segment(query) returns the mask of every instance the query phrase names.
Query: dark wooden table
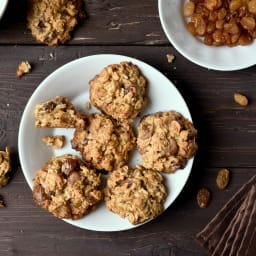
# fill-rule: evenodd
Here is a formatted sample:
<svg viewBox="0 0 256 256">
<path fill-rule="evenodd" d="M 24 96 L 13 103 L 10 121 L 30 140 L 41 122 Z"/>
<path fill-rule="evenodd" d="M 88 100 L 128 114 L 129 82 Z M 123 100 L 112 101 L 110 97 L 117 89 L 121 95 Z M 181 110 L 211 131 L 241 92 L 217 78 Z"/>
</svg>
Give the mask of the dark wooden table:
<svg viewBox="0 0 256 256">
<path fill-rule="evenodd" d="M 4 149 L 7 144 L 12 148 L 13 171 L 10 185 L 0 189 L 0 194 L 4 196 L 7 208 L 0 209 L 0 256 L 59 255 L 63 256 L 72 255 L 161 255 L 194 256 L 207 255 L 207 252 L 196 243 L 195 236 L 237 190 L 246 181 L 255 174 L 256 156 L 256 67 L 233 72 L 212 71 L 198 66 L 187 60 L 171 46 L 163 32 L 159 18 L 156 0 L 131 0 L 127 1 L 113 0 L 86 0 L 87 20 L 81 23 L 74 33 L 71 41 L 64 45 L 54 48 L 39 44 L 32 38 L 30 31 L 26 27 L 26 0 L 10 0 L 6 13 L 0 23 L 0 148 Z M 31 192 L 25 180 L 20 166 L 17 147 L 19 124 L 26 103 L 41 81 L 59 67 L 74 59 L 100 53 L 111 53 L 131 56 L 146 62 L 165 74 L 177 87 L 187 102 L 199 133 L 198 141 L 199 149 L 190 177 L 184 189 L 175 202 L 161 216 L 146 224 L 131 230 L 119 232 L 98 232 L 80 229 L 54 217 L 34 204 Z M 229 187 L 223 191 L 216 189 L 215 180 L 217 171 L 224 167 L 230 169 L 232 177 Z M 196 202 L 196 193 L 201 186 L 207 186 L 212 192 L 212 200 L 208 209 L 200 209 Z M 22 60 L 28 60 L 33 66 L 31 73 L 18 80 L 15 75 L 17 67 Z M 250 103 L 245 109 L 233 102 L 234 92 L 241 92 L 249 97 Z M 174 54 L 176 58 L 172 64 L 167 62 L 166 54 Z"/>
</svg>

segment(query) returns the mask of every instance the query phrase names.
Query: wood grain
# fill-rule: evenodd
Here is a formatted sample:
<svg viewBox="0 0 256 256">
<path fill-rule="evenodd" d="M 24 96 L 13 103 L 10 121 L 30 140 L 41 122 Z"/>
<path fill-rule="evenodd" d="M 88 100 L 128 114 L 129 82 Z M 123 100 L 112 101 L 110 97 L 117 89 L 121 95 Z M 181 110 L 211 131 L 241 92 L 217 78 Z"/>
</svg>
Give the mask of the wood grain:
<svg viewBox="0 0 256 256">
<path fill-rule="evenodd" d="M 0 23 L 0 149 L 4 149 L 6 145 L 10 145 L 12 150 L 12 177 L 9 185 L 0 189 L 0 194 L 4 197 L 7 207 L 0 210 L 0 255 L 39 256 L 99 255 L 142 256 L 152 255 L 199 256 L 207 255 L 206 251 L 195 242 L 195 236 L 216 213 L 229 198 L 251 177 L 255 174 L 256 160 L 256 93 L 255 86 L 256 76 L 255 67 L 233 72 L 218 72 L 199 67 L 187 60 L 174 49 L 166 39 L 160 24 L 156 0 L 127 1 L 113 0 L 98 0 L 84 1 L 88 18 L 78 26 L 74 32 L 72 40 L 65 45 L 53 48 L 38 44 L 26 28 L 26 0 L 10 0 L 6 13 Z M 128 231 L 108 233 L 80 229 L 54 217 L 34 204 L 30 190 L 25 180 L 20 166 L 17 146 L 19 125 L 22 114 L 28 100 L 36 88 L 49 74 L 68 62 L 82 57 L 100 53 L 119 54 L 137 58 L 154 67 L 167 76 L 179 90 L 188 105 L 198 132 L 198 140 L 199 148 L 190 177 L 182 192 L 174 203 L 159 217 L 143 226 Z M 218 170 L 224 167 L 232 172 L 231 182 L 226 190 L 222 191 L 217 189 L 215 181 Z M 196 202 L 196 193 L 204 185 L 212 191 L 212 199 L 208 209 L 200 209 Z M 20 79 L 15 76 L 18 65 L 22 60 L 28 60 L 32 66 L 31 72 Z M 243 108 L 234 102 L 233 95 L 237 91 L 249 97 L 249 107 Z M 175 54 L 174 63 L 167 63 L 166 54 Z"/>
<path fill-rule="evenodd" d="M 73 34 L 73 39 L 67 44 L 84 45 L 125 45 L 129 44 L 138 45 L 152 45 L 167 44 L 168 42 L 161 28 L 158 12 L 157 0 L 147 0 L 141 1 L 131 0 L 127 1 L 111 0 L 89 0 L 85 2 L 85 9 L 87 17 L 84 21 L 79 24 Z M 32 37 L 30 32 L 26 27 L 26 0 L 14 1 L 16 0 L 10 0 L 7 10 L 0 24 L 1 35 L 0 38 L 0 44 L 4 44 L 7 42 L 13 44 L 38 44 Z M 11 32 L 15 30 L 15 34 Z"/>
</svg>

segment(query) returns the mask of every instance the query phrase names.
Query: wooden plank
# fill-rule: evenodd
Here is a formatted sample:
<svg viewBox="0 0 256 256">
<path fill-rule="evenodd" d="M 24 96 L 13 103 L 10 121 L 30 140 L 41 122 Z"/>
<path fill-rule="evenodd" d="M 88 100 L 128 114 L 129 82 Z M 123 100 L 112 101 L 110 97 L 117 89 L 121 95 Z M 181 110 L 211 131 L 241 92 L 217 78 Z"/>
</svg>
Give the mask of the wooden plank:
<svg viewBox="0 0 256 256">
<path fill-rule="evenodd" d="M 7 207 L 0 210 L 0 219 L 1 223 L 0 236 L 0 255 L 46 255 L 80 255 L 83 250 L 89 255 L 102 255 L 103 250 L 105 255 L 177 255 L 188 256 L 207 255 L 205 251 L 195 242 L 195 235 L 216 213 L 222 206 L 240 187 L 243 183 L 255 174 L 255 169 L 232 169 L 232 177 L 231 182 L 227 189 L 223 191 L 217 190 L 215 182 L 217 170 L 213 168 L 209 169 L 205 169 L 200 172 L 196 168 L 192 173 L 190 178 L 184 189 L 173 205 L 160 216 L 156 219 L 138 228 L 126 231 L 118 232 L 96 232 L 77 228 L 58 219 L 35 205 L 32 199 L 31 192 L 23 177 L 20 167 L 16 166 L 13 177 L 9 185 L 1 189 L 1 193 L 4 197 L 6 201 Z M 196 202 L 196 192 L 202 186 L 207 186 L 212 192 L 212 200 L 208 209 L 203 209 L 199 208 Z"/>
<path fill-rule="evenodd" d="M 85 1 L 85 7 L 87 18 L 85 21 L 81 22 L 75 31 L 74 31 L 72 40 L 66 44 L 87 45 L 116 45 L 118 41 L 119 46 L 120 45 L 132 44 L 149 45 L 167 44 L 168 42 L 161 27 L 158 12 L 157 0 L 145 0 L 141 1 L 131 0 L 127 1 L 111 0 L 104 1 L 98 0 L 93 0 L 91 1 Z M 0 23 L 0 29 L 1 33 L 0 40 L 0 44 L 37 44 L 31 33 L 26 27 L 26 0 L 17 1 L 13 0 L 10 0 L 8 7 L 4 16 Z"/>
</svg>

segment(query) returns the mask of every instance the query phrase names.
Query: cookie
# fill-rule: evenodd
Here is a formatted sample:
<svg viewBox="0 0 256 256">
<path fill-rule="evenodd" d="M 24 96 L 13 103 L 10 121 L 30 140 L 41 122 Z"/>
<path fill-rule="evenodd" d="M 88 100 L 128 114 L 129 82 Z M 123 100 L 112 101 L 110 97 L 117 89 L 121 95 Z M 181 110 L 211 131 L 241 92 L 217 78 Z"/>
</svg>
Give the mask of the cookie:
<svg viewBox="0 0 256 256">
<path fill-rule="evenodd" d="M 74 133 L 73 139 L 71 141 L 72 148 L 81 152 L 84 161 L 88 164 L 94 167 L 99 170 L 111 171 L 126 164 L 129 156 L 129 152 L 136 147 L 136 138 L 133 130 L 131 126 L 128 122 L 120 122 L 115 120 L 111 118 L 106 115 L 97 113 L 99 114 L 95 114 L 87 115 L 86 126 L 84 129 L 76 129 Z"/>
<path fill-rule="evenodd" d="M 65 141 L 65 136 L 63 135 L 57 135 L 53 136 L 44 136 L 42 139 L 43 142 L 48 146 L 53 148 L 54 149 L 59 149 L 63 148 Z"/>
<path fill-rule="evenodd" d="M 28 0 L 27 27 L 31 30 L 32 34 L 39 42 L 53 46 L 64 43 L 71 38 L 71 32 L 75 27 L 79 20 L 83 19 L 85 15 L 83 8 L 83 0 Z"/>
<path fill-rule="evenodd" d="M 187 161 L 195 155 L 197 148 L 196 138 L 197 136 L 197 131 L 189 120 L 183 117 L 180 113 L 173 111 L 167 112 L 158 112 L 154 114 L 148 115 L 142 118 L 138 126 L 138 131 L 137 146 L 142 158 L 142 165 L 146 168 L 150 168 L 158 171 L 162 171 L 168 173 L 172 173 L 186 165 Z"/>
<path fill-rule="evenodd" d="M 127 217 L 132 224 L 139 224 L 156 217 L 164 211 L 164 203 L 167 196 L 167 191 L 163 176 L 158 172 L 148 169 L 146 169 L 141 166 L 137 166 L 133 168 L 129 168 L 125 166 L 112 172 L 107 180 L 107 184 L 104 190 L 104 198 L 108 209 L 113 212 L 119 215 L 123 218 Z"/>
<path fill-rule="evenodd" d="M 147 82 L 146 78 L 142 75 L 138 67 L 130 62 L 122 62 L 119 64 L 113 64 L 106 67 L 97 75 L 89 82 L 90 86 L 90 99 L 93 105 L 105 113 L 118 120 L 127 120 L 132 121 L 138 116 L 145 106 L 147 102 L 146 91 L 147 86 Z"/>
<path fill-rule="evenodd" d="M 8 174 L 11 170 L 11 165 L 10 152 L 10 148 L 8 147 L 7 146 L 5 151 L 0 151 L 0 187 L 7 185 L 9 179 Z"/>
<path fill-rule="evenodd" d="M 102 198 L 102 194 L 99 188 L 101 181 L 101 175 L 94 170 L 89 168 L 76 156 L 66 154 L 64 155 L 54 157 L 45 164 L 43 168 L 37 171 L 33 180 L 33 196 L 34 200 L 39 206 L 48 211 L 58 218 L 79 219 L 93 210 Z"/>
<path fill-rule="evenodd" d="M 42 128 L 67 128 L 84 127 L 85 123 L 83 114 L 77 112 L 75 108 L 71 102 L 66 97 L 62 96 L 56 96 L 55 98 L 42 103 L 36 104 L 34 112 L 36 120 L 35 123 L 35 127 Z"/>
</svg>

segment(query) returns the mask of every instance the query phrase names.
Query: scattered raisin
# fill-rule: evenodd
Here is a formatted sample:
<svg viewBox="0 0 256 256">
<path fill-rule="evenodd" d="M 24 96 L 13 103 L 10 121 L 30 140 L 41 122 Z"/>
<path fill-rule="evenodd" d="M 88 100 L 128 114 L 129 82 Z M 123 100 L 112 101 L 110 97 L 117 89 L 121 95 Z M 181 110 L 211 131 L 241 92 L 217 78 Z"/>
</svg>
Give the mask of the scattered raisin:
<svg viewBox="0 0 256 256">
<path fill-rule="evenodd" d="M 219 170 L 216 178 L 216 183 L 218 188 L 222 190 L 224 189 L 228 186 L 230 177 L 230 171 L 227 169 L 224 168 Z"/>
<path fill-rule="evenodd" d="M 244 106 L 244 107 L 248 105 L 248 101 L 247 97 L 239 93 L 234 93 L 234 101 L 240 105 L 240 106 Z"/>
<path fill-rule="evenodd" d="M 210 191 L 206 188 L 202 188 L 198 191 L 197 196 L 197 202 L 200 208 L 207 208 L 209 205 L 211 197 L 211 195 Z"/>
</svg>

